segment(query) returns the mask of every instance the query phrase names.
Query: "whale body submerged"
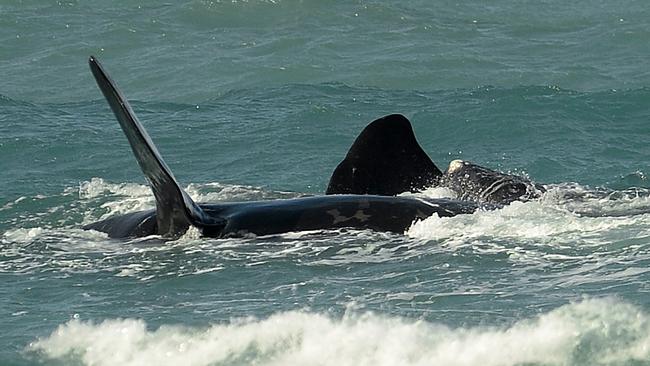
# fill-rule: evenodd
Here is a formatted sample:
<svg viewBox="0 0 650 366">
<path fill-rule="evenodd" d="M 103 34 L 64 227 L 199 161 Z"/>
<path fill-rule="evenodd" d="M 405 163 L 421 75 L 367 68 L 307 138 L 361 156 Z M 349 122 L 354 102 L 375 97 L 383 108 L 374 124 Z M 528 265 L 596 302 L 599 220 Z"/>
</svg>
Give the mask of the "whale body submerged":
<svg viewBox="0 0 650 366">
<path fill-rule="evenodd" d="M 276 234 L 297 231 L 351 228 L 402 233 L 416 221 L 435 215 L 446 217 L 472 213 L 480 209 L 494 209 L 515 199 L 533 198 L 540 188 L 523 178 L 493 171 L 465 162 L 454 161 L 445 173 L 440 171 L 417 143 L 410 122 L 403 116 L 395 114 L 372 121 L 356 139 L 345 158 L 336 168 L 331 178 L 325 195 L 290 199 L 228 203 L 198 204 L 181 188 L 133 111 L 129 103 L 97 59 L 91 56 L 89 62 L 92 73 L 127 138 L 138 163 L 155 196 L 156 208 L 117 216 L 87 225 L 83 228 L 105 232 L 112 238 L 122 238 L 158 235 L 168 238 L 178 238 L 191 227 L 196 227 L 205 237 L 223 237 Z M 443 184 L 459 192 L 459 196 L 470 199 L 437 199 L 395 195 L 404 192 L 417 192 L 423 188 Z"/>
</svg>

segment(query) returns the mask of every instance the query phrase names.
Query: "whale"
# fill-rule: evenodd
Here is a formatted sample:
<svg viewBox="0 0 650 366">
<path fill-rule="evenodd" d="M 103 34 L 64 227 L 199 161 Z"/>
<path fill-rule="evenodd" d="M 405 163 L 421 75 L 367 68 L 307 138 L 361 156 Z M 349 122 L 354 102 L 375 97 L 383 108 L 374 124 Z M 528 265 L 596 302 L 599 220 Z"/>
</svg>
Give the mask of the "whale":
<svg viewBox="0 0 650 366">
<path fill-rule="evenodd" d="M 516 201 L 524 202 L 540 198 L 546 192 L 546 188 L 541 184 L 532 181 L 524 176 L 500 172 L 465 160 L 454 160 L 449 163 L 447 170 L 441 175 L 436 184 L 450 189 L 456 193 L 456 197 L 463 200 L 468 200 L 485 203 L 492 203 L 500 205 L 506 205 Z"/>
<path fill-rule="evenodd" d="M 392 114 L 375 120 L 363 129 L 354 142 L 345 157 L 334 170 L 325 194 L 368 194 L 393 196 L 406 192 L 418 192 L 431 187 L 445 187 L 454 192 L 457 198 L 462 200 L 501 205 L 506 205 L 515 201 L 527 201 L 539 198 L 545 191 L 544 186 L 534 182 L 524 176 L 504 173 L 464 160 L 452 160 L 444 173 L 435 165 L 416 140 L 409 120 L 402 115 Z"/>
<path fill-rule="evenodd" d="M 332 175 L 326 194 L 300 198 L 220 203 L 196 203 L 181 187 L 121 91 L 97 58 L 91 55 L 88 62 L 93 76 L 126 137 L 137 162 L 151 189 L 155 200 L 155 208 L 116 216 L 86 225 L 84 229 L 106 233 L 111 238 L 126 238 L 156 235 L 166 239 L 174 239 L 183 235 L 193 226 L 202 236 L 219 238 L 270 235 L 293 232 L 347 228 L 402 233 L 415 222 L 433 216 L 448 217 L 499 208 L 499 204 L 451 198 L 431 198 L 396 194 L 410 191 L 414 192 L 441 181 L 444 175 L 429 158 L 416 141 L 410 122 L 402 115 L 391 115 L 377 119 L 368 125 L 355 141 L 346 157 Z"/>
</svg>

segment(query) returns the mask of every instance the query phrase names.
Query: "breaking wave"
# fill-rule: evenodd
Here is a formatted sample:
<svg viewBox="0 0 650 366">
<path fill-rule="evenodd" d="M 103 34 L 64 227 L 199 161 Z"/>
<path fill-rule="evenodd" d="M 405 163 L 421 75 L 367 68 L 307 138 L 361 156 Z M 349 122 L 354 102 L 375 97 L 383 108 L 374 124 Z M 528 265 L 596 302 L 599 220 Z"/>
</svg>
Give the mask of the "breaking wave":
<svg viewBox="0 0 650 366">
<path fill-rule="evenodd" d="M 29 345 L 28 351 L 36 357 L 86 365 L 226 365 L 448 365 L 506 366 L 511 365 L 569 365 L 624 364 L 647 365 L 650 358 L 650 317 L 636 306 L 611 299 L 588 299 L 565 305 L 531 319 L 520 320 L 510 325 L 453 328 L 438 323 L 370 313 L 345 315 L 341 318 L 301 311 L 280 312 L 265 319 L 246 318 L 202 327 L 190 327 L 165 325 L 153 330 L 143 319 L 111 319 L 100 322 L 73 320 L 59 326 L 52 334 Z"/>
</svg>

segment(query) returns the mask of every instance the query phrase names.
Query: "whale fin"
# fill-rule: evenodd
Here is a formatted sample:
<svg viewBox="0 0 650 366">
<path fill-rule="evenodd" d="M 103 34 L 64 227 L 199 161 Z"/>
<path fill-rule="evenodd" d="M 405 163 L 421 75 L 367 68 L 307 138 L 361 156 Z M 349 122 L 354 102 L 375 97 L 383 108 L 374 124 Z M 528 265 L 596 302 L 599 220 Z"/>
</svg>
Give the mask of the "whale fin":
<svg viewBox="0 0 650 366">
<path fill-rule="evenodd" d="M 415 192 L 436 184 L 442 173 L 430 159 L 417 142 L 411 124 L 407 118 L 398 114 L 392 114 L 369 123 L 356 139 L 344 159 L 335 169 L 330 179 L 326 194 L 370 194 L 391 196 L 406 192 Z"/>
<path fill-rule="evenodd" d="M 201 229 L 207 226 L 211 227 L 225 225 L 223 220 L 207 216 L 203 211 L 179 185 L 147 133 L 138 120 L 129 103 L 96 58 L 92 55 L 89 59 L 89 66 L 99 87 L 109 104 L 127 138 L 140 167 L 147 179 L 155 197 L 158 234 L 167 237 L 177 237 L 185 233 L 190 226 L 195 226 Z"/>
</svg>

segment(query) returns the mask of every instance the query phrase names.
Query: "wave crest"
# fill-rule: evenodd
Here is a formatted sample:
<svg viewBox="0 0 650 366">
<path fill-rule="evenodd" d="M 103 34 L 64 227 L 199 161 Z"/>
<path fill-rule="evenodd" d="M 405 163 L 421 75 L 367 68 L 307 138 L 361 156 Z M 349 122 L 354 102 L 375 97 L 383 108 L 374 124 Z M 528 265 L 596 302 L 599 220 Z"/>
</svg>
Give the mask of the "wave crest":
<svg viewBox="0 0 650 366">
<path fill-rule="evenodd" d="M 49 336 L 32 343 L 27 349 L 49 359 L 73 360 L 86 365 L 140 365 L 144 364 L 171 365 L 253 364 L 262 365 L 303 365 L 308 364 L 331 365 L 427 365 L 431 364 L 496 366 L 530 364 L 559 365 L 586 365 L 647 360 L 650 355 L 650 318 L 635 306 L 612 299 L 589 299 L 563 306 L 532 319 L 519 321 L 508 327 L 450 328 L 441 324 L 373 314 L 346 315 L 340 320 L 325 315 L 297 311 L 283 312 L 262 320 L 251 318 L 233 320 L 229 323 L 197 328 L 178 326 L 164 326 L 152 331 L 142 319 L 114 319 L 96 323 L 74 319 L 62 325 Z"/>
</svg>

